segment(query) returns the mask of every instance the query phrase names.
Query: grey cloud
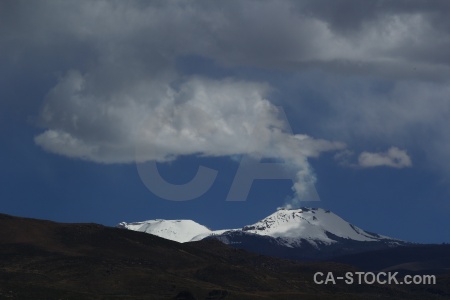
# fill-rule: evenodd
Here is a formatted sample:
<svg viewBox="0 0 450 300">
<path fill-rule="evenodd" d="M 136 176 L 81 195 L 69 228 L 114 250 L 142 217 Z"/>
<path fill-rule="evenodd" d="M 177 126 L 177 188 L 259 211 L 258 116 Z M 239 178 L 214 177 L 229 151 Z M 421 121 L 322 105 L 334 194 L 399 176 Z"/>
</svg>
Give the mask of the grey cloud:
<svg viewBox="0 0 450 300">
<path fill-rule="evenodd" d="M 411 167 L 412 165 L 411 159 L 407 153 L 407 152 L 396 147 L 392 147 L 386 152 L 378 153 L 364 152 L 359 155 L 358 160 L 358 164 L 360 167 L 367 168 L 384 166 L 396 168 L 400 168 Z"/>
<path fill-rule="evenodd" d="M 297 80 L 299 84 L 308 91 L 314 91 L 314 97 L 309 97 L 310 92 L 290 104 L 293 109 L 297 108 L 295 112 L 299 119 L 320 120 L 307 132 L 315 136 L 320 136 L 326 138 L 333 138 L 345 142 L 359 152 L 373 148 L 394 145 L 414 153 L 419 153 L 423 159 L 415 163 L 415 167 L 423 167 L 438 170 L 448 177 L 450 173 L 448 165 L 443 162 L 448 160 L 448 154 L 446 150 L 450 148 L 450 134 L 448 130 L 448 120 L 450 120 L 450 90 L 447 83 L 441 82 L 426 82 L 415 80 L 392 81 L 350 77 L 346 78 L 322 74 L 318 75 L 311 74 Z M 355 165 L 354 158 L 350 153 L 341 153 L 337 161 L 348 166 Z M 321 110 L 312 110 L 317 105 Z"/>
<path fill-rule="evenodd" d="M 363 168 L 386 167 L 397 168 L 399 169 L 408 167 L 412 167 L 412 160 L 407 151 L 400 149 L 396 147 L 391 147 L 385 152 L 371 152 L 365 151 L 361 152 L 355 161 L 355 152 L 347 149 L 340 151 L 334 155 L 334 159 L 343 167 L 356 168 Z"/>
<path fill-rule="evenodd" d="M 146 72 L 158 73 L 170 67 L 176 57 L 191 54 L 206 56 L 226 66 L 247 65 L 257 67 L 301 70 L 307 68 L 329 68 L 346 73 L 364 72 L 382 76 L 392 73 L 395 78 L 412 77 L 448 77 L 450 58 L 447 50 L 449 45 L 448 23 L 445 11 L 446 3 L 441 1 L 346 1 L 231 1 L 210 3 L 206 1 L 169 1 L 165 2 L 115 1 L 44 1 L 34 2 L 18 1 L 14 4 L 7 4 L 2 16 L 2 40 L 10 47 L 10 57 L 27 58 L 27 49 L 37 53 L 45 51 L 56 56 L 62 55 L 87 69 L 94 64 L 103 63 L 103 67 L 109 72 L 119 69 L 124 59 L 128 60 L 128 64 L 138 67 L 143 64 Z M 80 51 L 89 56 L 83 61 L 79 56 Z"/>
<path fill-rule="evenodd" d="M 435 18 L 440 15 L 444 15 L 444 12 L 450 8 L 450 4 L 445 0 L 428 1 L 426 0 L 393 0 L 389 1 L 381 0 L 366 1 L 352 0 L 338 0 L 334 1 L 322 0 L 308 0 L 306 1 L 299 1 L 293 2 L 297 9 L 306 13 L 324 20 L 328 23 L 331 29 L 340 32 L 354 32 L 366 24 L 374 21 L 381 17 L 388 15 L 415 14 L 423 14 L 428 15 L 433 13 Z"/>
<path fill-rule="evenodd" d="M 362 137 L 365 135 L 370 138 L 387 141 L 399 141 L 410 144 L 423 142 L 430 139 L 446 137 L 445 125 L 450 116 L 450 101 L 448 97 L 450 90 L 446 84 L 424 83 L 412 81 L 413 82 L 400 82 L 393 84 L 384 91 L 371 90 L 370 85 L 351 91 L 345 89 L 345 95 L 337 91 L 331 104 L 334 110 L 341 120 L 330 120 L 327 131 L 332 130 L 339 135 L 337 131 L 345 132 L 344 134 Z M 427 146 L 427 142 L 423 146 Z"/>
<path fill-rule="evenodd" d="M 445 136 L 440 126 L 447 116 L 447 88 L 441 83 L 449 80 L 450 68 L 448 24 L 444 1 L 343 1 L 220 1 L 2 1 L 0 12 L 0 44 L 5 51 L 0 55 L 0 61 L 23 68 L 23 77 L 34 73 L 27 68 L 29 61 L 43 61 L 39 66 L 46 72 L 60 72 L 60 78 L 44 99 L 39 121 L 46 130 L 36 137 L 36 142 L 47 150 L 72 157 L 80 157 L 100 162 L 128 162 L 133 159 L 132 145 L 138 144 L 145 154 L 141 159 L 166 160 L 166 156 L 200 152 L 209 155 L 227 155 L 252 151 L 273 143 L 273 139 L 282 139 L 283 147 L 266 147 L 271 154 L 284 155 L 290 151 L 301 154 L 297 165 L 307 170 L 306 158 L 328 150 L 342 149 L 345 145 L 301 135 L 289 136 L 268 130 L 281 127 L 263 83 L 250 79 L 211 80 L 184 76 L 175 67 L 176 59 L 190 54 L 206 57 L 226 68 L 247 67 L 303 72 L 315 69 L 334 72 L 339 76 L 387 77 L 391 80 L 428 80 L 436 83 L 395 83 L 395 88 L 384 94 L 361 88 L 344 95 L 340 92 L 341 86 L 331 86 L 321 80 L 318 90 L 325 93 L 330 109 L 336 114 L 317 126 L 327 132 L 321 136 L 330 140 L 341 139 L 350 143 L 348 136 L 376 138 L 398 145 L 395 140 L 420 123 L 439 137 Z M 263 113 L 266 140 L 256 141 L 245 132 L 246 122 Z M 242 141 L 250 141 L 250 149 L 240 148 Z M 427 105 L 427 98 L 436 99 L 433 107 Z M 143 134 L 149 135 L 139 144 Z M 259 105 L 263 111 L 254 110 Z"/>
</svg>

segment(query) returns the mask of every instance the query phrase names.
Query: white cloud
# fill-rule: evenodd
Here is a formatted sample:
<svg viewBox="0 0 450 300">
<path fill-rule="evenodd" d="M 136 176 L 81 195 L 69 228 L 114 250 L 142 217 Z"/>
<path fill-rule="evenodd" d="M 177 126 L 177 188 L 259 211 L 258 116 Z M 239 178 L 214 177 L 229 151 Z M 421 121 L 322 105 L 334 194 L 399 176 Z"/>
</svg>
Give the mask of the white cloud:
<svg viewBox="0 0 450 300">
<path fill-rule="evenodd" d="M 411 159 L 407 153 L 407 152 L 396 147 L 392 147 L 386 152 L 378 153 L 362 152 L 359 156 L 358 160 L 358 164 L 360 167 L 367 168 L 384 166 L 396 168 L 400 168 L 411 167 L 412 165 Z"/>
<path fill-rule="evenodd" d="M 278 116 L 278 108 L 272 105 L 265 97 L 269 89 L 267 84 L 229 79 L 215 80 L 198 77 L 188 77 L 175 89 L 168 83 L 151 83 L 139 82 L 118 89 L 108 98 L 103 95 L 96 95 L 96 90 L 89 89 L 91 77 L 72 70 L 66 74 L 47 96 L 42 112 L 42 122 L 49 129 L 35 138 L 36 143 L 45 149 L 58 154 L 104 163 L 118 163 L 143 162 L 151 160 L 162 161 L 174 159 L 179 155 L 230 156 L 238 154 L 258 155 L 281 158 L 287 161 L 296 169 L 298 181 L 293 186 L 298 195 L 303 194 L 304 184 L 313 185 L 315 178 L 307 161 L 307 157 L 314 157 L 325 151 L 331 151 L 346 147 L 341 143 L 315 139 L 305 135 L 294 135 L 286 132 L 284 120 Z"/>
</svg>

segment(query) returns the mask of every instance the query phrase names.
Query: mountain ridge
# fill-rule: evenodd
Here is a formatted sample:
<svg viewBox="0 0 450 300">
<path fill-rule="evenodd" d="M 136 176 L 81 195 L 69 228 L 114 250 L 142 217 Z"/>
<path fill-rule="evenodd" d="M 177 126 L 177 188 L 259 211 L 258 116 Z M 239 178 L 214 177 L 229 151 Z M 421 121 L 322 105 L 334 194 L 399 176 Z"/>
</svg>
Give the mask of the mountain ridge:
<svg viewBox="0 0 450 300">
<path fill-rule="evenodd" d="M 435 245 L 431 247 L 422 247 L 420 253 L 410 247 L 398 247 L 387 251 L 342 258 L 349 262 L 359 262 L 364 269 L 372 269 L 376 264 L 385 269 L 408 263 L 425 264 L 430 256 L 438 260 L 426 266 L 427 270 L 438 265 L 445 266 L 437 276 L 437 285 L 349 285 L 339 282 L 332 286 L 316 284 L 313 280 L 315 272 L 332 272 L 337 276 L 343 276 L 347 272 L 355 272 L 359 269 L 346 263 L 326 262 L 303 262 L 286 260 L 257 254 L 231 247 L 211 238 L 195 242 L 179 243 L 141 232 L 110 227 L 92 223 L 60 223 L 52 221 L 17 217 L 0 214 L 0 299 L 66 299 L 70 300 L 87 299 L 229 299 L 376 299 L 447 299 L 450 295 L 450 277 L 447 269 L 449 258 L 448 245 Z M 244 236 L 251 235 L 267 240 L 273 237 L 240 232 L 233 232 Z M 373 256 L 378 257 L 376 261 L 372 261 Z"/>
<path fill-rule="evenodd" d="M 123 222 L 119 223 L 117 227 L 150 233 L 165 238 L 181 242 L 195 241 L 207 237 L 208 234 L 215 235 L 230 231 L 241 231 L 274 237 L 297 237 L 310 238 L 310 240 L 319 240 L 326 243 L 333 243 L 330 239 L 321 232 L 317 232 L 317 228 L 321 227 L 322 231 L 326 231 L 340 237 L 363 241 L 379 240 L 384 239 L 399 241 L 401 240 L 378 234 L 366 231 L 344 220 L 330 211 L 319 208 L 309 208 L 303 207 L 295 209 L 280 208 L 270 215 L 251 225 L 247 225 L 236 229 L 227 229 L 213 230 L 192 220 L 182 219 L 173 220 L 157 219 L 131 223 Z M 186 237 L 183 241 L 165 233 L 175 229 L 169 229 L 173 223 L 178 223 L 189 226 L 192 232 L 184 231 L 193 238 L 189 241 Z M 155 228 L 156 222 L 159 225 L 166 224 L 167 228 Z M 328 214 L 328 218 L 323 217 Z M 274 228 L 273 224 L 277 224 Z"/>
<path fill-rule="evenodd" d="M 401 240 L 366 231 L 346 221 L 330 211 L 319 208 L 304 208 L 292 209 L 281 208 L 268 216 L 253 224 L 234 229 L 211 230 L 204 226 L 190 220 L 150 220 L 141 222 L 129 223 L 121 222 L 118 227 L 155 234 L 161 237 L 182 242 L 191 242 L 206 239 L 217 239 L 226 244 L 267 255 L 293 259 L 315 259 L 328 258 L 335 255 L 342 255 L 399 246 L 409 243 Z M 185 235 L 183 240 L 178 233 L 172 233 L 174 223 L 183 224 L 195 224 L 195 226 L 190 226 L 191 230 L 184 228 Z M 164 224 L 163 228 L 156 228 L 155 223 Z"/>
</svg>

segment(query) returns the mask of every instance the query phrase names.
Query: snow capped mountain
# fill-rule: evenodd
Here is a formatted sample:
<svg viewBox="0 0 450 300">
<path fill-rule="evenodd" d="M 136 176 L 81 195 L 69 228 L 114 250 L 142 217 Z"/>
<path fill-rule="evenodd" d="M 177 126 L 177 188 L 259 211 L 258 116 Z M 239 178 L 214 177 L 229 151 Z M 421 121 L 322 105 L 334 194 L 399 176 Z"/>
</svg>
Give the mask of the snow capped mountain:
<svg viewBox="0 0 450 300">
<path fill-rule="evenodd" d="M 129 223 L 123 222 L 119 223 L 117 227 L 122 228 L 143 232 L 155 235 L 171 240 L 183 243 L 190 241 L 195 237 L 200 235 L 209 236 L 212 231 L 206 227 L 195 222 L 191 220 L 166 220 L 158 219 L 156 220 L 151 220 L 140 222 Z"/>
<path fill-rule="evenodd" d="M 406 242 L 373 233 L 368 232 L 349 223 L 333 213 L 320 208 L 286 209 L 282 208 L 252 225 L 245 226 L 241 229 L 221 230 L 213 231 L 202 225 L 190 220 L 154 220 L 132 223 L 121 222 L 117 227 L 148 233 L 179 242 L 189 242 L 205 239 L 217 239 L 234 247 L 245 249 L 263 254 L 286 258 L 303 259 L 321 259 L 334 256 L 393 247 L 406 244 Z"/>
<path fill-rule="evenodd" d="M 347 222 L 332 212 L 321 209 L 301 208 L 303 209 L 280 209 L 274 213 L 253 225 L 245 226 L 242 231 L 255 234 L 271 236 L 271 237 L 284 239 L 289 244 L 295 244 L 299 239 L 306 240 L 314 246 L 319 242 L 325 244 L 331 244 L 337 241 L 329 236 L 333 236 L 356 241 L 376 241 L 390 238 L 367 232 Z"/>
</svg>

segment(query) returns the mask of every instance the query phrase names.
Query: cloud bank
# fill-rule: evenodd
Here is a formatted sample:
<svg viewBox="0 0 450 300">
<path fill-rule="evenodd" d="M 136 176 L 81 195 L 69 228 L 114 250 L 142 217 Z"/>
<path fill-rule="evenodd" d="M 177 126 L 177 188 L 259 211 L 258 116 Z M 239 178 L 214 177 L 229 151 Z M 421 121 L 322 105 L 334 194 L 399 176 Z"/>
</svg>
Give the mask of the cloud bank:
<svg viewBox="0 0 450 300">
<path fill-rule="evenodd" d="M 445 167 L 437 162 L 447 158 L 450 146 L 446 124 L 450 116 L 448 83 L 450 76 L 450 22 L 446 12 L 450 7 L 449 1 L 336 1 L 305 0 L 301 1 L 166 1 L 162 2 L 144 1 L 12 1 L 2 3 L 0 11 L 1 63 L 7 67 L 30 70 L 25 76 L 33 76 L 33 68 L 39 69 L 38 74 L 59 74 L 59 79 L 50 86 L 43 102 L 39 118 L 43 131 L 35 137 L 36 143 L 47 151 L 75 158 L 80 158 L 101 163 L 125 163 L 150 160 L 164 161 L 188 154 L 219 156 L 254 153 L 263 149 L 265 155 L 278 157 L 293 161 L 305 178 L 312 175 L 307 159 L 326 151 L 334 151 L 362 143 L 359 164 L 366 166 L 383 165 L 393 167 L 408 167 L 408 162 L 399 149 L 378 154 L 365 150 L 376 148 L 376 143 L 424 150 L 440 169 Z M 277 105 L 289 107 L 300 122 L 309 119 L 307 132 L 300 127 L 297 134 L 288 134 L 275 106 L 272 92 L 278 88 L 279 76 L 309 90 L 309 94 L 297 96 L 295 89 L 288 98 L 278 99 Z M 204 58 L 218 66 L 226 76 L 183 72 L 177 64 L 194 56 Z M 264 80 L 253 75 L 261 71 L 269 74 Z M 319 111 L 310 110 L 314 105 L 327 108 Z M 296 81 L 303 76 L 314 79 Z"/>
</svg>

